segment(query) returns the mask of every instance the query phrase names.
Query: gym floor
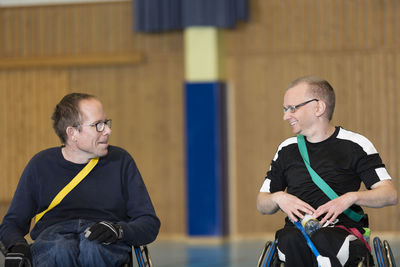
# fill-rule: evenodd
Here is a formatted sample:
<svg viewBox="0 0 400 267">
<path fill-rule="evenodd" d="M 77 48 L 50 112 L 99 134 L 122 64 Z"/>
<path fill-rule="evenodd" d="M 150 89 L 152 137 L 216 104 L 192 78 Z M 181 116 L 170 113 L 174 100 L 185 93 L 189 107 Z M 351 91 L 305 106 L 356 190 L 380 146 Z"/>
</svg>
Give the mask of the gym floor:
<svg viewBox="0 0 400 267">
<path fill-rule="evenodd" d="M 150 245 L 149 248 L 154 267 L 170 267 L 174 266 L 191 267 L 232 267 L 257 266 L 258 259 L 267 240 L 254 240 L 231 241 L 220 244 L 194 244 L 189 242 L 165 241 L 158 241 L 155 243 Z M 400 264 L 400 238 L 386 238 L 389 242 L 397 264 Z"/>
<path fill-rule="evenodd" d="M 159 240 L 148 246 L 149 248 L 154 267 L 231 267 L 256 266 L 260 254 L 267 240 L 251 239 L 238 241 L 212 242 L 203 241 L 199 242 L 187 241 L 181 241 Z M 400 238 L 384 238 L 389 241 L 397 264 L 400 264 Z M 4 258 L 0 255 L 0 266 L 4 267 Z"/>
</svg>

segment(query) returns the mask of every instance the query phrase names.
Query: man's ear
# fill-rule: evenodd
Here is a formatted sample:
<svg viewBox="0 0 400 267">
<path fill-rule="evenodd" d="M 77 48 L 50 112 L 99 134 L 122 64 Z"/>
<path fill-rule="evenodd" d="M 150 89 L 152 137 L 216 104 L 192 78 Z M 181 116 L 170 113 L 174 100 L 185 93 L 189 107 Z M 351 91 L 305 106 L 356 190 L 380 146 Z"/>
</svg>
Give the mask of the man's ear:
<svg viewBox="0 0 400 267">
<path fill-rule="evenodd" d="M 76 141 L 76 137 L 77 129 L 75 127 L 69 126 L 68 126 L 66 130 L 67 135 L 69 140 L 72 140 L 74 142 Z"/>
<path fill-rule="evenodd" d="M 315 108 L 316 116 L 319 117 L 320 117 L 324 115 L 326 111 L 326 103 L 324 101 L 320 100 L 318 102 L 317 100 L 316 110 Z"/>
</svg>

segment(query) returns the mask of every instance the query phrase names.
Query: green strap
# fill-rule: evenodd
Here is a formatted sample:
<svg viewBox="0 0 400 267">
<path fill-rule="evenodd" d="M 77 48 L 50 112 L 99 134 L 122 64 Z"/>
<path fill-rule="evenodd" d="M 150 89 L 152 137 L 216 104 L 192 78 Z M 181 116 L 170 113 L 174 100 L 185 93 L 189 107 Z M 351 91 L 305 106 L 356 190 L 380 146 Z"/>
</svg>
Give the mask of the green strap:
<svg viewBox="0 0 400 267">
<path fill-rule="evenodd" d="M 337 198 L 338 196 L 335 191 L 333 191 L 331 187 L 315 172 L 310 165 L 308 154 L 304 137 L 303 135 L 297 135 L 298 148 L 308 170 L 314 183 L 328 196 L 331 200 Z M 348 217 L 354 221 L 358 222 L 363 218 L 363 214 L 360 214 L 348 208 L 343 213 L 347 215 Z"/>
</svg>

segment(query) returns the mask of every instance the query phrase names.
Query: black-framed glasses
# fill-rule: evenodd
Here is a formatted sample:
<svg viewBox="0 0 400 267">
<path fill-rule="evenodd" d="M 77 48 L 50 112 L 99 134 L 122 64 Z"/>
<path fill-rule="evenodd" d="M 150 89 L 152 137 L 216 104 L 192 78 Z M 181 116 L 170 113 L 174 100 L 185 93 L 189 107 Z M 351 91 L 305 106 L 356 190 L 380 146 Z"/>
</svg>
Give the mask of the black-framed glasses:
<svg viewBox="0 0 400 267">
<path fill-rule="evenodd" d="M 99 122 L 87 125 L 88 126 L 95 127 L 97 132 L 103 132 L 105 128 L 106 124 L 111 130 L 112 122 L 112 120 L 110 119 L 108 119 L 104 121 L 99 121 Z"/>
<path fill-rule="evenodd" d="M 307 101 L 294 106 L 291 106 L 283 107 L 283 112 L 286 113 L 288 111 L 290 111 L 290 113 L 295 113 L 298 108 L 303 106 L 311 102 L 316 101 L 320 101 L 317 99 L 312 99 Z"/>
</svg>

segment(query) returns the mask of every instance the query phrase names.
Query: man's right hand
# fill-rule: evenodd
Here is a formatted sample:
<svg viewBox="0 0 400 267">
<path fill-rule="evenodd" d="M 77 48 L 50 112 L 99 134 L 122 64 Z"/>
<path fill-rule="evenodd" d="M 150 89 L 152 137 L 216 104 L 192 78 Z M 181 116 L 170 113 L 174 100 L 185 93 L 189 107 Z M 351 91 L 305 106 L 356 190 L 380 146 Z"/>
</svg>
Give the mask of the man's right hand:
<svg viewBox="0 0 400 267">
<path fill-rule="evenodd" d="M 297 197 L 288 193 L 281 191 L 273 193 L 259 192 L 257 200 L 257 207 L 260 212 L 264 214 L 270 214 L 274 213 L 279 209 L 280 209 L 287 214 L 290 220 L 294 221 L 298 221 L 298 218 L 303 218 L 305 214 L 312 214 L 316 211 L 312 206 L 305 202 L 301 200 Z"/>
<path fill-rule="evenodd" d="M 273 195 L 274 202 L 275 201 L 282 211 L 286 213 L 291 221 L 295 222 L 296 220 L 297 222 L 300 217 L 301 220 L 304 216 L 304 214 L 312 214 L 316 211 L 315 210 L 312 206 L 295 196 L 285 192 L 277 192 L 278 194 L 274 196 Z"/>
<path fill-rule="evenodd" d="M 18 243 L 13 246 L 10 249 L 5 258 L 5 267 L 28 267 L 32 266 L 31 263 L 32 258 L 29 245 L 25 243 Z"/>
</svg>

